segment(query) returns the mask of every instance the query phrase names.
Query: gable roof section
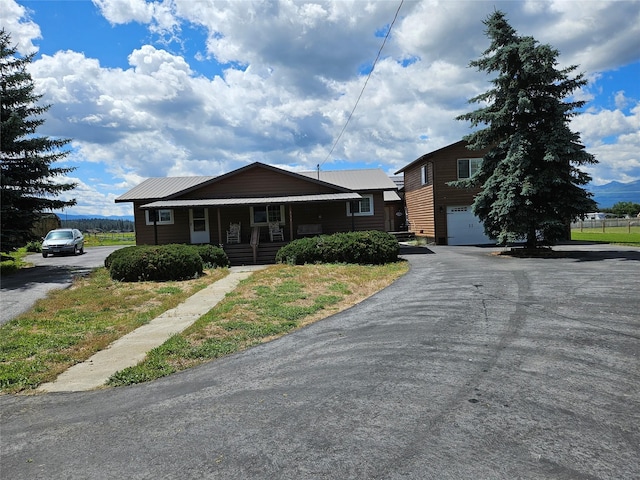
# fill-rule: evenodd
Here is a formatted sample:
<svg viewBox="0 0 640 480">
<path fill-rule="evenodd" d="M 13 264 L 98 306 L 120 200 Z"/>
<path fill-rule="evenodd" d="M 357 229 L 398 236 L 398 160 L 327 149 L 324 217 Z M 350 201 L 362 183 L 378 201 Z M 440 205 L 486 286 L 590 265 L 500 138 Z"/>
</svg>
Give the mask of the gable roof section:
<svg viewBox="0 0 640 480">
<path fill-rule="evenodd" d="M 203 184 L 215 178 L 211 176 L 195 176 L 191 177 L 155 177 L 149 178 L 114 200 L 117 202 L 126 202 L 152 200 L 169 197 L 197 188 Z"/>
<path fill-rule="evenodd" d="M 395 173 L 396 175 L 403 172 L 417 164 L 424 162 L 446 150 L 453 147 L 461 146 L 459 145 L 468 143 L 464 139 L 441 148 L 423 155 L 396 172 Z"/>
<path fill-rule="evenodd" d="M 169 177 L 160 177 L 148 179 L 116 199 L 115 202 L 127 202 L 151 200 L 169 200 L 200 188 L 220 182 L 233 176 L 239 175 L 251 169 L 262 168 L 284 175 L 326 186 L 341 193 L 352 193 L 351 189 L 342 185 L 298 173 L 292 172 L 258 162 L 251 164 L 219 176 Z"/>
<path fill-rule="evenodd" d="M 259 162 L 255 162 L 225 174 L 219 176 L 205 183 L 198 185 L 198 188 L 216 183 L 224 180 L 233 176 L 241 175 L 243 173 L 249 170 L 259 168 L 267 170 L 283 175 L 299 179 L 305 181 L 309 181 L 332 188 L 332 189 L 341 191 L 345 193 L 349 193 L 350 189 L 346 187 L 320 179 L 320 180 L 294 172 L 286 170 Z"/>
<path fill-rule="evenodd" d="M 364 191 L 385 190 L 396 190 L 398 186 L 380 169 L 363 169 L 359 170 L 316 171 L 306 172 L 300 172 L 301 175 L 335 185 L 341 186 L 350 190 L 362 192 Z"/>
</svg>

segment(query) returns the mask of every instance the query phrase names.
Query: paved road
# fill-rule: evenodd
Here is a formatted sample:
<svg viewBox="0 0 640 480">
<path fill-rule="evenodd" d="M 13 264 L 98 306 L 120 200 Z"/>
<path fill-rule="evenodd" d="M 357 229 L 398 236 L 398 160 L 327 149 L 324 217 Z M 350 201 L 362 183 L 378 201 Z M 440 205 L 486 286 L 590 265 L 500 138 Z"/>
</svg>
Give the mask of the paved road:
<svg viewBox="0 0 640 480">
<path fill-rule="evenodd" d="M 563 259 L 516 259 L 491 257 L 490 250 L 468 247 L 437 247 L 406 252 L 412 270 L 390 287 L 354 307 L 283 338 L 149 384 L 91 392 L 0 397 L 2 435 L 1 476 L 13 479 L 249 479 L 640 479 L 640 308 L 639 293 L 640 249 L 571 246 Z"/>
<path fill-rule="evenodd" d="M 32 307 L 37 300 L 45 297 L 50 290 L 65 288 L 71 285 L 74 276 L 85 275 L 94 268 L 104 265 L 104 259 L 113 251 L 122 247 L 93 247 L 85 249 L 84 255 L 49 256 L 46 260 L 40 254 L 28 255 L 25 260 L 35 266 L 32 268 L 24 269 L 14 274 L 2 278 L 0 285 L 0 291 L 2 307 L 0 311 L 0 325 L 8 321 Z"/>
</svg>

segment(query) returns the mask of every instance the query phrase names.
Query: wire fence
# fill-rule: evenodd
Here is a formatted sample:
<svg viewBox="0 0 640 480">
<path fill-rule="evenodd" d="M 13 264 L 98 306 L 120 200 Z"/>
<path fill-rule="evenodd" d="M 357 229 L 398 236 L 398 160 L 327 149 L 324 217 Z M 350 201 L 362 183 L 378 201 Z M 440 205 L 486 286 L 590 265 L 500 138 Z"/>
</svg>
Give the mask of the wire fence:
<svg viewBox="0 0 640 480">
<path fill-rule="evenodd" d="M 615 218 L 611 219 L 588 219 L 572 223 L 570 228 L 582 231 L 589 230 L 593 231 L 598 230 L 603 232 L 614 229 L 617 230 L 626 229 L 630 233 L 638 231 L 640 228 L 640 218 L 623 219 L 621 218 Z"/>
</svg>

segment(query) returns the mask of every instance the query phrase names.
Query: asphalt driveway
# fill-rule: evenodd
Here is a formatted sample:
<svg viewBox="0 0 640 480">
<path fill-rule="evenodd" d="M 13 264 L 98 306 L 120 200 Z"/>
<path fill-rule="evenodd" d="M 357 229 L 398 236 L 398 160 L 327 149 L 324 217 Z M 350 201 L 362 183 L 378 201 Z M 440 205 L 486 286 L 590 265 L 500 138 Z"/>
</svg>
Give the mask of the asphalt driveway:
<svg viewBox="0 0 640 480">
<path fill-rule="evenodd" d="M 640 479 L 640 249 L 611 246 L 568 246 L 566 259 L 498 259 L 487 249 L 468 247 L 438 247 L 405 251 L 412 268 L 405 277 L 357 306 L 280 339 L 149 384 L 92 392 L 0 397 L 2 437 L 1 476 L 14 479 L 128 478 L 133 479 L 318 479 Z"/>
</svg>

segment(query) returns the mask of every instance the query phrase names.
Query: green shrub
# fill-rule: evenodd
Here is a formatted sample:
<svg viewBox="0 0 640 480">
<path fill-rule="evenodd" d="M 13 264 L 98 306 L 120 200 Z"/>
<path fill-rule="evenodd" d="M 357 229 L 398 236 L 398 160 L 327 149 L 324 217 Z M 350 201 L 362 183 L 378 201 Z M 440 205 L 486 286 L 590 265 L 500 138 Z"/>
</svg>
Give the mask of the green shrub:
<svg viewBox="0 0 640 480">
<path fill-rule="evenodd" d="M 201 257 L 205 267 L 209 268 L 228 267 L 230 262 L 226 253 L 221 247 L 214 246 L 209 244 L 203 245 L 194 245 L 193 247 Z"/>
<path fill-rule="evenodd" d="M 311 263 L 344 263 L 367 264 L 383 264 L 398 261 L 399 245 L 395 237 L 385 232 L 375 231 L 360 231 L 334 234 L 296 240 L 281 248 L 276 255 L 276 261 L 280 263 L 300 264 Z"/>
<path fill-rule="evenodd" d="M 144 248 L 137 246 L 130 246 L 116 250 L 106 257 L 104 263 L 105 268 L 109 270 L 112 264 L 115 259 L 120 257 L 129 255 L 131 250 L 139 248 Z"/>
<path fill-rule="evenodd" d="M 194 248 L 188 245 L 173 244 L 169 245 L 128 247 L 118 250 L 104 260 L 109 269 L 111 278 L 120 281 L 158 281 L 179 280 L 192 278 L 202 273 L 203 269 L 203 260 Z"/>
<path fill-rule="evenodd" d="M 39 241 L 31 241 L 26 244 L 26 251 L 32 253 L 41 253 L 42 251 L 42 243 Z"/>
<path fill-rule="evenodd" d="M 317 247 L 320 237 L 313 237 L 309 238 L 304 238 L 293 241 L 278 250 L 275 258 L 276 262 L 302 265 L 309 263 L 319 263 L 321 260 Z"/>
</svg>

